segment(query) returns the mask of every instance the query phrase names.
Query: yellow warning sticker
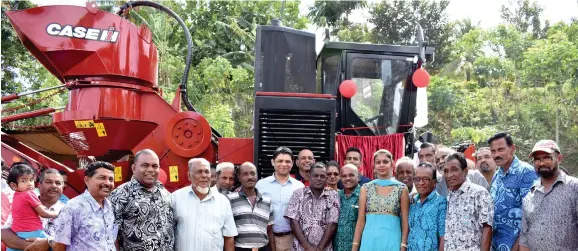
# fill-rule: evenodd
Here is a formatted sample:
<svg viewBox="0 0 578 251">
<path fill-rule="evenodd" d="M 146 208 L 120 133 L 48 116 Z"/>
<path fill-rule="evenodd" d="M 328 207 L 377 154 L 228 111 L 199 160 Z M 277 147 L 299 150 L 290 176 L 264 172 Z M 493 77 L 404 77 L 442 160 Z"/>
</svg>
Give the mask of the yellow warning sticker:
<svg viewBox="0 0 578 251">
<path fill-rule="evenodd" d="M 178 166 L 169 166 L 170 183 L 171 182 L 177 182 L 179 181 L 178 172 Z"/>
<path fill-rule="evenodd" d="M 104 123 L 94 123 L 94 126 L 99 137 L 106 137 L 107 135 L 104 125 Z"/>
<path fill-rule="evenodd" d="M 84 120 L 80 121 L 74 121 L 76 126 L 76 128 L 91 128 L 95 127 L 95 124 L 93 120 Z"/>
<path fill-rule="evenodd" d="M 115 182 L 119 182 L 122 181 L 122 167 L 120 166 L 116 166 L 114 169 L 114 178 Z"/>
</svg>

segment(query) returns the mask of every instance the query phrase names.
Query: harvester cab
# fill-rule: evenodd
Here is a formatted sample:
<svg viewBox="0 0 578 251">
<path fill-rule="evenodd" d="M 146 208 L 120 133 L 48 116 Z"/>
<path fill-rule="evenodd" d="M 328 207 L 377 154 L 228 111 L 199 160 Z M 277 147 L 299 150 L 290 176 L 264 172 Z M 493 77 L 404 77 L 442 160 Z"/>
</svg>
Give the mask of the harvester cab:
<svg viewBox="0 0 578 251">
<path fill-rule="evenodd" d="M 413 126 L 415 116 L 418 89 L 412 76 L 427 61 L 433 61 L 434 49 L 426 46 L 422 36 L 417 46 L 407 46 L 336 42 L 325 42 L 319 54 L 315 52 L 316 44 L 316 34 L 281 26 L 277 21 L 271 25 L 258 27 L 255 49 L 255 64 L 254 159 L 259 169 L 260 177 L 265 177 L 274 171 L 270 161 L 272 154 L 278 146 L 288 146 L 296 154 L 302 149 L 307 148 L 313 152 L 317 161 L 328 161 L 334 157 L 336 134 L 364 136 L 374 136 L 408 132 Z M 413 154 L 413 134 L 406 134 L 406 154 Z"/>
</svg>

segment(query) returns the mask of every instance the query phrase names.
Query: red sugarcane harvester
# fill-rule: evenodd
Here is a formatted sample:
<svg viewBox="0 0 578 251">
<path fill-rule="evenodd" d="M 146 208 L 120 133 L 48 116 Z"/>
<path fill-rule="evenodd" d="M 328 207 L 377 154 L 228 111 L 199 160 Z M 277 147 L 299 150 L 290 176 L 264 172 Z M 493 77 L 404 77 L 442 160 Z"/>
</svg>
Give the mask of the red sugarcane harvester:
<svg viewBox="0 0 578 251">
<path fill-rule="evenodd" d="M 331 42 L 326 41 L 320 54 L 315 53 L 315 34 L 284 27 L 277 20 L 266 26 L 258 26 L 255 50 L 255 81 L 254 138 L 223 138 L 195 108 L 188 100 L 186 83 L 191 65 L 192 47 L 191 36 L 185 24 L 174 12 L 158 3 L 146 1 L 134 1 L 125 4 L 116 15 L 99 10 L 93 1 L 85 6 L 44 6 L 6 13 L 23 44 L 39 62 L 64 84 L 57 87 L 68 91 L 68 104 L 60 111 L 50 108 L 2 118 L 2 123 L 52 113 L 52 124 L 62 139 L 78 155 L 74 165 L 68 167 L 20 142 L 9 134 L 2 134 L 2 155 L 9 164 L 17 156 L 34 164 L 38 168 L 54 167 L 69 172 L 70 197 L 83 190 L 82 168 L 93 159 L 111 162 L 116 165 L 115 176 L 116 185 L 130 180 L 131 174 L 127 157 L 145 148 L 154 150 L 160 157 L 161 173 L 160 178 L 171 191 L 187 185 L 187 161 L 194 157 L 204 157 L 212 163 L 229 161 L 239 164 L 245 161 L 255 162 L 261 178 L 274 172 L 270 162 L 272 152 L 279 146 L 287 146 L 296 151 L 306 148 L 312 149 L 318 160 L 327 161 L 334 158 L 336 132 L 347 135 L 374 136 L 405 132 L 406 155 L 413 153 L 413 136 L 409 132 L 416 116 L 417 86 L 426 86 L 430 78 L 421 66 L 433 57 L 433 48 L 427 47 L 421 34 L 418 46 L 404 46 Z M 188 45 L 185 68 L 179 88 L 172 103 L 168 103 L 159 95 L 161 91 L 157 82 L 158 56 L 151 32 L 146 26 L 136 26 L 124 17 L 129 9 L 140 6 L 154 7 L 174 17 L 183 28 Z M 1 98 L 4 103 L 30 93 L 11 95 Z M 183 103 L 187 111 L 180 110 Z"/>
</svg>

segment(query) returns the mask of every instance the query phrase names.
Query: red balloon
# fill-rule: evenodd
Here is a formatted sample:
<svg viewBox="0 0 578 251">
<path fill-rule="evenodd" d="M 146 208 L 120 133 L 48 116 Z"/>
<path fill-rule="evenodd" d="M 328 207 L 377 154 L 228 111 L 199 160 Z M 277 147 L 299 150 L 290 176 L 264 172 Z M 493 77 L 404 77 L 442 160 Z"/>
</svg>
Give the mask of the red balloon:
<svg viewBox="0 0 578 251">
<path fill-rule="evenodd" d="M 353 97 L 356 93 L 357 89 L 357 85 L 351 80 L 346 80 L 342 82 L 339 87 L 339 91 L 343 97 L 348 98 L 349 98 Z"/>
<path fill-rule="evenodd" d="M 159 172 L 158 180 L 163 184 L 166 184 L 167 179 L 167 175 L 165 171 L 162 169 L 160 169 Z"/>
<path fill-rule="evenodd" d="M 430 76 L 428 72 L 424 69 L 422 68 L 418 68 L 414 73 L 412 79 L 413 82 L 416 87 L 421 88 L 428 86 L 430 81 Z"/>
</svg>

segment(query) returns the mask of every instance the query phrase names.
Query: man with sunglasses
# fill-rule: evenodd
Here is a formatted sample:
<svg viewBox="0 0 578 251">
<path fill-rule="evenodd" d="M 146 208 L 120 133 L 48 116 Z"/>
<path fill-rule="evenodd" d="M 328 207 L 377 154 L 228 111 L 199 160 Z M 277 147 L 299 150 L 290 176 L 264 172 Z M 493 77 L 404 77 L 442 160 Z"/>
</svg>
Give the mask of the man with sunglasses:
<svg viewBox="0 0 578 251">
<path fill-rule="evenodd" d="M 437 172 L 435 167 L 431 164 L 427 162 L 422 162 L 417 167 L 415 171 L 415 177 L 413 177 L 413 182 L 418 194 L 412 197 L 410 203 L 409 221 L 408 251 L 434 251 L 441 250 L 444 245 L 444 240 L 446 213 L 447 203 L 446 199 L 435 191 L 437 183 Z"/>
<path fill-rule="evenodd" d="M 578 250 L 578 179 L 568 175 L 561 171 L 560 164 L 562 160 L 562 155 L 559 147 L 553 140 L 542 140 L 536 143 L 529 157 L 533 159 L 534 167 L 540 178 L 532 187 L 529 193 L 523 200 L 522 224 L 519 242 L 520 246 L 520 251 L 539 250 L 554 250 L 563 251 Z"/>
</svg>

